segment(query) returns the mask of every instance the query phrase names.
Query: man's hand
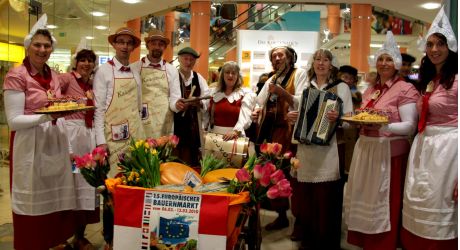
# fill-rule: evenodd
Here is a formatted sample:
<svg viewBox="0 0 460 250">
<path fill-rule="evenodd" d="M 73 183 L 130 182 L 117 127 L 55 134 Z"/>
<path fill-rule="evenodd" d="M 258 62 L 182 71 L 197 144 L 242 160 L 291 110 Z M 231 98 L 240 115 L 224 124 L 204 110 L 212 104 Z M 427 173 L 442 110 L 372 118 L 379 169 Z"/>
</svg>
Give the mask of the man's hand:
<svg viewBox="0 0 460 250">
<path fill-rule="evenodd" d="M 290 125 L 294 125 L 296 123 L 299 113 L 298 111 L 291 111 L 287 113 L 286 118 L 288 122 Z"/>
<path fill-rule="evenodd" d="M 175 105 L 177 110 L 182 111 L 186 110 L 188 107 L 189 105 L 190 104 L 183 101 L 185 99 L 179 99 L 176 103 Z"/>
<path fill-rule="evenodd" d="M 261 110 L 260 108 L 256 108 L 256 110 L 255 108 L 251 114 L 251 117 L 252 121 L 257 121 L 259 116 L 259 114 Z"/>
</svg>

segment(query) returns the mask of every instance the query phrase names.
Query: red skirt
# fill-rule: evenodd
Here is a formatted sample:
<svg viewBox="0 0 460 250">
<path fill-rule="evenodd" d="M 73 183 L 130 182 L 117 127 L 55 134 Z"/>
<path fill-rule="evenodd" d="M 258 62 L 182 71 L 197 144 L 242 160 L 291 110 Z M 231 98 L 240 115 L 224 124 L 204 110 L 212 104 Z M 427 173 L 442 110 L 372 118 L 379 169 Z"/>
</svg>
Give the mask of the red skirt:
<svg viewBox="0 0 460 250">
<path fill-rule="evenodd" d="M 347 241 L 351 244 L 361 247 L 365 250 L 390 250 L 395 249 L 400 245 L 399 236 L 402 220 L 401 222 L 402 203 L 403 191 L 408 155 L 406 154 L 401 156 L 391 157 L 391 164 L 390 189 L 389 199 L 390 204 L 390 218 L 391 230 L 387 232 L 375 234 L 367 234 L 355 231 L 348 231 Z"/>
<path fill-rule="evenodd" d="M 408 231 L 403 227 L 401 230 L 401 241 L 403 246 L 405 250 L 451 250 L 458 249 L 458 238 L 453 239 L 449 240 L 433 240 L 420 237 Z"/>
<path fill-rule="evenodd" d="M 13 213 L 14 245 L 15 250 L 47 250 L 64 242 L 74 234 L 76 225 L 75 220 L 75 215 L 74 211 L 68 210 L 66 211 L 61 211 L 39 216 L 20 215 Z M 13 145 L 15 132 L 12 132 L 10 142 L 10 191 L 11 187 L 13 170 Z"/>
</svg>

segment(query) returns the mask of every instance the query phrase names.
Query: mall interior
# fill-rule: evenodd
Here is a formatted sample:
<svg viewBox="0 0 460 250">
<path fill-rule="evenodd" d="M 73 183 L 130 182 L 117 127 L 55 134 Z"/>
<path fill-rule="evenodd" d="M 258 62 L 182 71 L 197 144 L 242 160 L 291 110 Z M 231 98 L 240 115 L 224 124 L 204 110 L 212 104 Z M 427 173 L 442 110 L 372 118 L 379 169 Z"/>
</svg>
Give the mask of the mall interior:
<svg viewBox="0 0 460 250">
<path fill-rule="evenodd" d="M 384 1 L 374 0 L 365 1 L 351 0 L 345 1 L 329 0 L 312 1 L 302 0 L 245 1 L 168 0 L 164 1 L 154 0 L 0 0 L 0 88 L 8 70 L 22 63 L 26 53 L 23 47 L 24 38 L 37 20 L 45 12 L 48 16 L 48 27 L 57 39 L 57 45 L 48 62 L 49 66 L 58 72 L 68 72 L 72 56 L 78 44 L 82 41 L 98 55 L 98 63 L 102 64 L 114 57 L 114 50 L 107 41 L 107 37 L 120 27 L 127 26 L 133 29 L 140 37 L 144 37 L 153 28 L 162 30 L 171 41 L 164 54 L 164 59 L 178 65 L 176 52 L 187 46 L 191 46 L 201 54 L 194 69 L 210 83 L 216 80 L 218 68 L 228 61 L 237 61 L 242 68 L 245 87 L 251 87 L 263 70 L 270 70 L 268 58 L 266 62 L 267 66 L 258 72 L 255 67 L 248 66 L 246 71 L 244 64 L 251 64 L 251 59 L 245 58 L 245 53 L 252 48 L 245 48 L 245 41 L 240 32 L 245 30 L 278 34 L 304 33 L 313 34 L 314 44 L 301 55 L 298 67 L 309 68 L 309 56 L 319 47 L 328 49 L 337 57 L 340 65 L 351 65 L 358 69 L 359 81 L 363 83 L 365 74 L 374 70 L 368 63 L 368 59 L 384 43 L 386 30 L 392 30 L 401 51 L 412 55 L 417 59 L 413 66 L 411 77 L 417 77 L 417 70 L 424 53 L 417 49 L 417 43 L 427 31 L 441 5 L 445 5 L 454 30 L 457 34 L 457 22 L 458 8 L 456 0 L 388 0 Z M 13 249 L 11 208 L 9 195 L 8 160 L 9 131 L 6 120 L 3 101 L 3 93 L 0 94 L 0 249 L 8 250 Z M 289 240 L 292 227 L 274 232 L 263 231 L 262 249 L 298 249 L 298 244 Z M 104 245 L 100 223 L 87 227 L 87 238 L 99 249 Z M 131 55 L 130 61 L 137 61 L 148 53 L 144 41 Z M 268 211 L 262 211 L 262 226 L 273 220 L 275 213 Z M 346 243 L 346 232 L 342 231 L 342 249 L 359 249 Z"/>
</svg>

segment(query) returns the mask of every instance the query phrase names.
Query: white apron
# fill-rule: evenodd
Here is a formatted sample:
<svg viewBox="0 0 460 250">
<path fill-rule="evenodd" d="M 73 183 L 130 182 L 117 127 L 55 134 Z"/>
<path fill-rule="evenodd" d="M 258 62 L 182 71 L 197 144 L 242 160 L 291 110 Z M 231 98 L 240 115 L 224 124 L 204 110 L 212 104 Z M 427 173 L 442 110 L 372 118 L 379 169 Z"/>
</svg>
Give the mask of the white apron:
<svg viewBox="0 0 460 250">
<path fill-rule="evenodd" d="M 169 107 L 169 85 L 167 75 L 165 70 L 161 70 L 148 67 L 144 67 L 141 69 L 142 89 L 142 121 L 146 137 L 158 138 L 162 136 L 172 134 L 174 117 L 172 112 Z"/>
<path fill-rule="evenodd" d="M 299 144 L 296 157 L 304 164 L 298 168 L 295 174 L 299 182 L 303 182 L 316 183 L 330 181 L 335 181 L 340 179 L 339 161 L 338 154 L 338 149 L 336 137 L 336 134 L 334 134 L 328 146 L 310 145 Z"/>
<path fill-rule="evenodd" d="M 129 146 L 131 138 L 135 140 L 144 139 L 144 134 L 138 108 L 137 93 L 137 84 L 133 76 L 132 78 L 114 78 L 114 85 L 112 99 L 105 114 L 105 135 L 109 151 L 110 151 L 109 161 L 110 165 L 109 177 L 113 177 L 117 172 L 118 155 L 125 152 Z"/>
<path fill-rule="evenodd" d="M 55 126 L 51 121 L 40 124 L 31 128 L 17 130 L 14 138 L 13 151 L 13 159 L 12 202 L 12 209 L 16 214 L 33 216 L 49 214 L 54 212 L 66 210 L 71 210 L 76 208 L 75 191 L 69 152 L 69 146 L 64 123 L 64 119 L 58 119 Z"/>
<path fill-rule="evenodd" d="M 65 120 L 67 130 L 67 134 L 72 146 L 73 154 L 77 156 L 82 156 L 88 153 L 91 153 L 96 146 L 95 135 L 93 128 L 87 128 L 84 120 L 78 120 L 74 119 L 72 120 Z M 93 210 L 99 206 L 99 200 L 95 188 L 88 184 L 80 172 L 78 168 L 74 168 L 73 175 L 76 189 L 77 203 L 77 210 Z"/>
<path fill-rule="evenodd" d="M 458 127 L 427 126 L 424 132 L 416 136 L 410 152 L 408 163 L 403 203 L 403 225 L 405 229 L 418 236 L 429 239 L 438 240 L 447 240 L 457 238 L 458 236 L 457 218 L 458 208 L 452 199 L 453 192 L 458 172 Z"/>
<path fill-rule="evenodd" d="M 402 137 L 370 137 L 361 135 L 356 144 L 350 169 L 347 186 L 345 201 L 345 220 L 348 226 L 348 230 L 356 231 L 368 234 L 374 234 L 386 232 L 391 230 L 390 219 L 389 194 L 390 188 L 391 160 L 390 140 L 399 139 Z"/>
</svg>

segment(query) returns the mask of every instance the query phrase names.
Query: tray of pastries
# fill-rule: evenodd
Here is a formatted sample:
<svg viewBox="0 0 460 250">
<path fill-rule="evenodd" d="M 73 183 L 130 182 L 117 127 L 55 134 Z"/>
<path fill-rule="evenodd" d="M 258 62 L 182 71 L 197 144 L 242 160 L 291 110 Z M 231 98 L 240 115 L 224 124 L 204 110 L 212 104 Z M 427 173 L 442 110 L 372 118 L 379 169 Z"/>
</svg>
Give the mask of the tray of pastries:
<svg viewBox="0 0 460 250">
<path fill-rule="evenodd" d="M 352 124 L 360 124 L 364 125 L 379 124 L 389 124 L 388 113 L 382 110 L 370 109 L 360 109 L 355 111 L 355 115 L 351 116 L 345 116 L 341 118 L 341 120 Z"/>
<path fill-rule="evenodd" d="M 48 101 L 48 105 L 45 107 L 35 110 L 34 113 L 41 114 L 46 114 L 64 112 L 78 112 L 93 109 L 96 107 L 92 106 L 87 106 L 86 103 L 86 99 L 84 98 L 72 97 L 65 97 L 63 98 L 49 98 Z"/>
</svg>

